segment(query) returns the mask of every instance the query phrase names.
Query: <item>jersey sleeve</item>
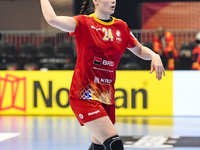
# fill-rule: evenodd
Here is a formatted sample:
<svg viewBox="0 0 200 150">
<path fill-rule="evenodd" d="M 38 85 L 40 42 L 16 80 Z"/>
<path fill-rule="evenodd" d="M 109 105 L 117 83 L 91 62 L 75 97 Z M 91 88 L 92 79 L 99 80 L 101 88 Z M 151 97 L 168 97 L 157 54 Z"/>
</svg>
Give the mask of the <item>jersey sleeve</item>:
<svg viewBox="0 0 200 150">
<path fill-rule="evenodd" d="M 127 39 L 128 37 L 127 42 L 127 48 L 134 48 L 138 43 L 138 41 L 128 27 L 128 24 L 127 26 L 127 33 L 128 31 L 127 35 L 128 33 Z"/>
<path fill-rule="evenodd" d="M 74 32 L 70 32 L 69 35 L 72 36 L 78 36 L 80 31 L 81 24 L 83 24 L 83 16 L 81 15 L 77 16 L 72 17 L 75 19 L 76 23 L 76 28 Z"/>
</svg>

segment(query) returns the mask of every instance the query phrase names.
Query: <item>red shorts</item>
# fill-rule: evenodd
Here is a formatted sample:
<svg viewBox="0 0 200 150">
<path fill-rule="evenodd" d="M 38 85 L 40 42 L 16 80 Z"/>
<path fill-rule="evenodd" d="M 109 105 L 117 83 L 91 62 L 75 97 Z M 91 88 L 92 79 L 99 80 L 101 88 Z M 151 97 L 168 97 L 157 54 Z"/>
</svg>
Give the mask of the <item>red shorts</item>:
<svg viewBox="0 0 200 150">
<path fill-rule="evenodd" d="M 74 99 L 70 98 L 70 104 L 72 109 L 76 116 L 78 120 L 82 127 L 84 124 L 84 123 L 95 120 L 99 118 L 101 118 L 107 116 L 109 117 L 113 124 L 115 124 L 115 105 L 107 105 L 102 103 L 98 101 L 92 100 L 84 100 Z"/>
</svg>

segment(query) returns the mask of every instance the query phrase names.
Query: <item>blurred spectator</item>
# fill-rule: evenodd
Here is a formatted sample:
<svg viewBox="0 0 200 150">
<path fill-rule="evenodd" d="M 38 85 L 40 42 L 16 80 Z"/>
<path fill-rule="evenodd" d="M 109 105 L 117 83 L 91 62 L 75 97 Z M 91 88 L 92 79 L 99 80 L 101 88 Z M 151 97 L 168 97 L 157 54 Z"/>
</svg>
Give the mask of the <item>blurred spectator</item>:
<svg viewBox="0 0 200 150">
<path fill-rule="evenodd" d="M 174 70 L 175 68 L 175 59 L 176 59 L 178 55 L 174 45 L 174 38 L 171 32 L 166 32 L 164 27 L 160 27 L 157 29 L 157 33 L 154 38 L 153 45 L 153 49 L 156 53 L 160 55 L 163 62 L 164 67 L 167 68 L 169 69 L 167 70 Z"/>
<path fill-rule="evenodd" d="M 197 46 L 193 49 L 192 54 L 192 62 L 193 60 L 192 69 L 195 70 L 200 70 L 200 31 L 196 36 L 196 40 Z"/>
</svg>

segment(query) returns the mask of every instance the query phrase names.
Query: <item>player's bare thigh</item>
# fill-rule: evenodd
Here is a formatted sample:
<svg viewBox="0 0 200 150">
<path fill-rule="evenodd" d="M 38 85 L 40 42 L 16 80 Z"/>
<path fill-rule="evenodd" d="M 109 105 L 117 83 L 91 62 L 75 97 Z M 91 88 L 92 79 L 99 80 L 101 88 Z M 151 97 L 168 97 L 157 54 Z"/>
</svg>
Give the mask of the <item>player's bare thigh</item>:
<svg viewBox="0 0 200 150">
<path fill-rule="evenodd" d="M 97 140 L 103 144 L 103 142 L 109 138 L 118 134 L 114 126 L 108 116 L 104 117 L 85 123 L 84 124 L 91 133 Z"/>
</svg>

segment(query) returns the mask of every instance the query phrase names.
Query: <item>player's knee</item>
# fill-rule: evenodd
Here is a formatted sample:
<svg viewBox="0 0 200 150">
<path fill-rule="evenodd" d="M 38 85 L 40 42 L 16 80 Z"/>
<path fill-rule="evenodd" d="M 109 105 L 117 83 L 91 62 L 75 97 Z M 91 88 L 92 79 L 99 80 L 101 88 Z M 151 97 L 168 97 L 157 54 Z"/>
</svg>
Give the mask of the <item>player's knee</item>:
<svg viewBox="0 0 200 150">
<path fill-rule="evenodd" d="M 104 146 L 103 145 L 99 145 L 94 143 L 92 143 L 89 149 L 90 150 L 104 150 Z"/>
<path fill-rule="evenodd" d="M 124 150 L 123 144 L 122 141 L 118 135 L 114 136 L 106 140 L 103 144 L 105 146 L 105 150 Z"/>
</svg>

